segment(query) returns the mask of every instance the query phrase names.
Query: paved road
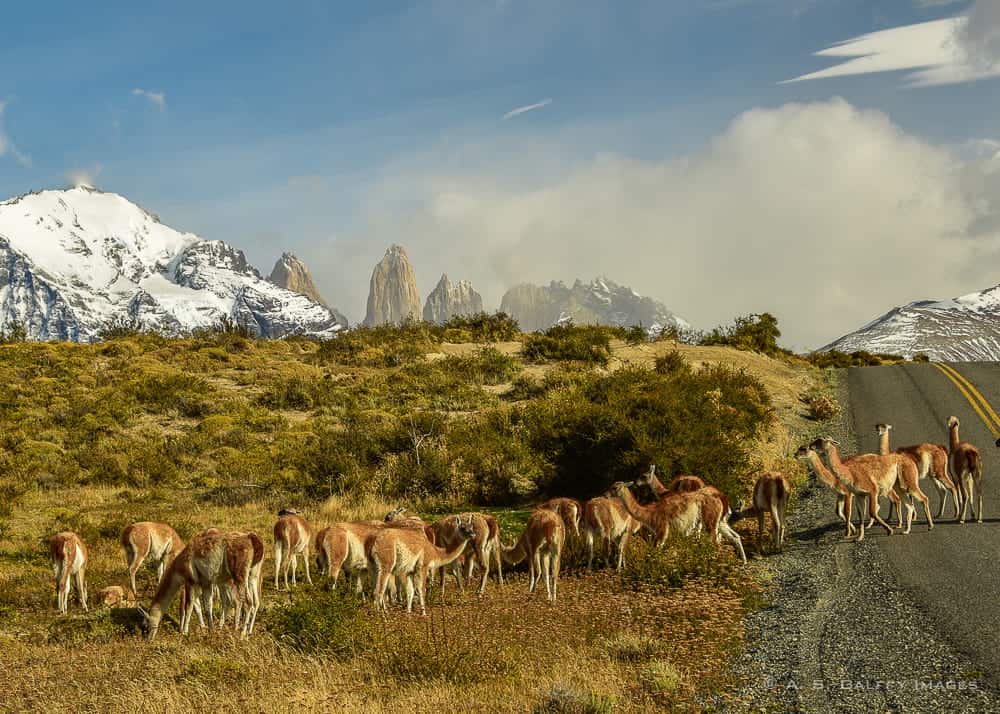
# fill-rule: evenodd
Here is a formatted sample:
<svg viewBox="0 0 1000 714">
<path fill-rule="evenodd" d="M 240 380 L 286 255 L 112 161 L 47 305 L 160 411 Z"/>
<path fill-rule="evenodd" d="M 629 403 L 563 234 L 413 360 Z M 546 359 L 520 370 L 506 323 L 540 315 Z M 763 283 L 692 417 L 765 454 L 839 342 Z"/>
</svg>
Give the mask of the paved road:
<svg viewBox="0 0 1000 714">
<path fill-rule="evenodd" d="M 943 517 L 929 533 L 920 506 L 912 534 L 888 536 L 878 526 L 870 532 L 882 548 L 900 584 L 909 591 L 919 607 L 928 614 L 927 627 L 964 653 L 995 686 L 1000 686 L 1000 476 L 1000 451 L 993 446 L 1000 423 L 989 410 L 1000 408 L 1000 363 L 956 363 L 949 366 L 967 380 L 964 395 L 953 380 L 961 382 L 953 373 L 950 379 L 936 364 L 922 364 L 853 369 L 848 372 L 851 418 L 861 451 L 877 451 L 877 440 L 873 426 L 880 421 L 893 424 L 892 447 L 922 442 L 947 443 L 946 418 L 955 414 L 961 421 L 961 438 L 978 446 L 984 461 L 984 523 L 956 524 L 950 501 Z M 921 484 L 932 503 L 932 515 L 937 513 L 938 499 L 934 487 L 927 481 Z M 881 643 L 906 648 L 919 658 L 920 642 Z"/>
</svg>

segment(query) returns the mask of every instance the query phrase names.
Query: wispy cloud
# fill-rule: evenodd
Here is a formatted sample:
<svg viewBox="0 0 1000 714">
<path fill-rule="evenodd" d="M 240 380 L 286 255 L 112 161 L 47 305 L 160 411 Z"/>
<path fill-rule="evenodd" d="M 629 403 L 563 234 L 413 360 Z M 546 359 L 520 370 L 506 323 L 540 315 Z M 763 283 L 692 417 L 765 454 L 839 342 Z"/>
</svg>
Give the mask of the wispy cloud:
<svg viewBox="0 0 1000 714">
<path fill-rule="evenodd" d="M 546 98 L 536 103 L 516 108 L 503 115 L 502 120 L 508 120 L 522 114 L 547 106 L 554 101 L 550 98 Z"/>
<path fill-rule="evenodd" d="M 103 169 L 102 164 L 98 163 L 90 168 L 75 169 L 66 172 L 65 177 L 67 182 L 70 186 L 75 188 L 81 186 L 96 187 L 96 179 Z"/>
<path fill-rule="evenodd" d="M 19 150 L 10 137 L 5 128 L 3 118 L 8 103 L 4 100 L 0 100 L 0 159 L 9 153 L 21 166 L 28 168 L 32 167 L 32 161 L 30 157 Z"/>
<path fill-rule="evenodd" d="M 1000 76 L 1000 4 L 993 0 L 976 0 L 966 15 L 887 29 L 853 38 L 818 52 L 816 56 L 848 59 L 839 64 L 785 81 L 792 82 L 886 72 L 911 70 L 904 75 L 904 81 L 910 86 L 920 87 L 970 82 Z"/>
<path fill-rule="evenodd" d="M 164 91 L 158 92 L 147 90 L 140 88 L 136 88 L 131 92 L 135 96 L 144 97 L 157 107 L 162 113 L 166 108 L 166 100 Z"/>
</svg>

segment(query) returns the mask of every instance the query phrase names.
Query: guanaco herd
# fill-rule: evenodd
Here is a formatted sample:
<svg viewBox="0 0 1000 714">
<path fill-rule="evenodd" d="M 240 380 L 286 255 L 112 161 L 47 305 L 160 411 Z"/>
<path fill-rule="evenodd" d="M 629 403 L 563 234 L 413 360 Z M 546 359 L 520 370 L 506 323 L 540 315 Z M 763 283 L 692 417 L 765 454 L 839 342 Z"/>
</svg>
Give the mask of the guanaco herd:
<svg viewBox="0 0 1000 714">
<path fill-rule="evenodd" d="M 318 570 L 335 589 L 341 576 L 364 598 L 368 584 L 375 608 L 385 612 L 391 599 L 400 602 L 411 613 L 415 597 L 424 615 L 427 583 L 439 575 L 442 594 L 449 573 L 462 589 L 479 568 L 478 595 L 486 590 L 491 569 L 503 585 L 503 566 L 527 561 L 529 594 L 544 582 L 547 600 L 556 602 L 562 552 L 568 536 L 580 539 L 587 550 L 587 568 L 592 569 L 595 546 L 599 541 L 619 571 L 624 565 L 627 540 L 645 528 L 654 544 L 660 547 L 672 533 L 688 537 L 705 531 L 714 543 L 729 542 L 744 563 L 746 556 L 740 536 L 729 526 L 729 520 L 757 515 L 762 533 L 765 513 L 772 515 L 771 536 L 780 548 L 785 534 L 785 513 L 791 488 L 783 474 L 767 473 L 757 481 L 751 505 L 734 514 L 724 493 L 695 476 L 677 476 L 665 487 L 652 467 L 634 482 L 616 482 L 607 493 L 582 503 L 572 498 L 553 498 L 534 508 L 519 539 L 508 547 L 501 542 L 500 525 L 491 514 L 467 512 L 428 522 L 402 508 L 393 510 L 382 520 L 339 522 L 316 531 L 297 510 L 281 509 L 274 527 L 274 588 L 288 590 L 297 585 L 300 558 L 306 581 L 312 585 L 311 550 Z M 158 585 L 149 610 L 139 609 L 144 617 L 147 638 L 152 640 L 173 600 L 180 596 L 180 632 L 187 635 L 194 614 L 202 628 L 214 626 L 214 601 L 217 595 L 221 606 L 220 627 L 231 612 L 236 629 L 245 637 L 252 633 L 261 602 L 264 543 L 256 533 L 210 529 L 197 533 L 186 545 L 173 528 L 164 523 L 140 522 L 126 526 L 121 535 L 129 581 L 128 589 L 115 585 L 100 591 L 102 602 L 109 605 L 138 600 L 136 574 L 145 563 L 157 569 Z M 74 577 L 80 606 L 87 610 L 87 548 L 77 533 L 62 532 L 49 539 L 60 613 L 66 615 Z M 647 487 L 656 499 L 651 505 L 638 502 L 631 488 Z"/>
<path fill-rule="evenodd" d="M 836 441 L 829 437 L 820 437 L 797 450 L 796 457 L 808 463 L 815 477 L 837 493 L 837 517 L 845 523 L 846 535 L 849 539 L 857 530 L 859 541 L 864 539 L 865 529 L 877 521 L 891 536 L 894 530 L 879 514 L 879 497 L 887 497 L 890 502 L 890 520 L 894 509 L 898 514 L 898 528 L 909 534 L 916 511 L 914 499 L 922 505 L 929 529 L 934 527 L 928 499 L 920 487 L 920 481 L 929 477 L 940 496 L 940 504 L 936 518 L 942 518 L 950 493 L 954 501 L 955 517 L 959 523 L 965 523 L 968 512 L 981 524 L 983 520 L 982 459 L 976 447 L 960 438 L 960 421 L 952 415 L 947 421 L 949 440 L 948 445 L 925 443 L 890 449 L 891 424 L 877 424 L 875 428 L 879 441 L 879 454 L 862 454 L 842 459 Z M 853 522 L 853 501 L 856 496 L 862 509 L 857 529 Z M 1000 448 L 1000 438 L 995 445 Z M 825 454 L 827 463 L 820 456 Z"/>
<path fill-rule="evenodd" d="M 341 575 L 363 597 L 368 583 L 375 608 L 385 612 L 391 598 L 411 612 L 415 596 L 424 615 L 427 583 L 439 574 L 442 594 L 450 573 L 461 588 L 481 569 L 478 594 L 484 593 L 492 567 L 501 586 L 504 566 L 527 561 L 529 594 L 543 581 L 549 602 L 557 599 L 560 562 L 568 535 L 581 539 L 587 551 L 587 570 L 593 567 L 595 544 L 599 541 L 618 570 L 623 569 L 628 540 L 644 529 L 655 546 L 662 546 L 671 534 L 689 537 L 705 531 L 714 544 L 729 543 L 743 563 L 747 561 L 741 538 L 729 523 L 756 515 L 759 537 L 763 538 L 766 514 L 770 514 L 770 537 L 775 547 L 783 547 L 791 485 L 785 475 L 771 471 L 757 478 L 750 503 L 733 512 L 726 494 L 695 476 L 679 475 L 664 486 L 653 467 L 632 482 L 617 482 L 604 494 L 582 503 L 572 498 L 554 498 L 536 506 L 516 543 L 505 547 L 496 518 L 471 511 L 428 522 L 402 508 L 393 510 L 382 520 L 339 522 L 317 531 L 298 511 L 283 508 L 274 527 L 274 589 L 296 587 L 300 557 L 307 582 L 311 584 L 310 549 L 314 549 L 316 566 L 335 589 Z M 960 440 L 958 418 L 948 419 L 949 445 L 925 443 L 890 450 L 891 425 L 878 423 L 879 453 L 841 458 L 836 440 L 822 436 L 796 450 L 796 457 L 808 463 L 816 478 L 837 493 L 836 515 L 845 525 L 847 536 L 863 540 L 866 528 L 877 522 L 891 535 L 894 529 L 879 514 L 879 498 L 886 497 L 898 515 L 898 528 L 909 534 L 916 513 L 915 500 L 921 503 L 929 528 L 934 528 L 928 499 L 919 485 L 928 476 L 942 499 L 936 518 L 941 519 L 950 493 L 954 500 L 955 517 L 963 524 L 969 511 L 982 523 L 982 460 L 976 447 Z M 260 606 L 264 544 L 257 533 L 208 529 L 197 534 L 186 544 L 168 524 L 141 521 L 125 527 L 120 538 L 127 564 L 129 591 L 115 585 L 100 591 L 105 604 L 137 598 L 136 573 L 145 562 L 157 567 L 158 586 L 148 613 L 143 609 L 148 640 L 153 638 L 174 597 L 181 596 L 180 632 L 187 634 L 194 614 L 203 628 L 213 626 L 214 597 L 219 594 L 222 627 L 231 610 L 236 628 L 244 637 L 252 633 Z M 66 614 L 74 578 L 81 607 L 87 610 L 87 548 L 77 533 L 61 532 L 49 539 L 59 614 Z M 646 487 L 656 500 L 649 504 L 639 503 L 632 489 Z M 852 515 L 855 496 L 862 510 L 857 528 Z"/>
</svg>

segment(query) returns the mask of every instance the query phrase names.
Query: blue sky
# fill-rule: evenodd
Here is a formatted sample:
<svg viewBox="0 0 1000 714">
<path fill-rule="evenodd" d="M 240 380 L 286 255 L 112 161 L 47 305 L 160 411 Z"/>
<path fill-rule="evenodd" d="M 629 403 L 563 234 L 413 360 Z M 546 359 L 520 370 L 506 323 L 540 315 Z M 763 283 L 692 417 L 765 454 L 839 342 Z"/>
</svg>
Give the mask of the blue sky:
<svg viewBox="0 0 1000 714">
<path fill-rule="evenodd" d="M 323 292 L 352 319 L 360 319 L 370 266 L 394 240 L 409 247 L 425 294 L 441 273 L 472 278 L 492 306 L 512 281 L 587 278 L 617 267 L 611 277 L 653 295 L 704 328 L 748 308 L 782 311 L 782 301 L 742 300 L 739 294 L 698 296 L 696 283 L 670 290 L 673 243 L 650 247 L 663 266 L 663 280 L 603 257 L 597 235 L 578 252 L 560 221 L 519 218 L 546 195 L 558 195 L 551 210 L 575 211 L 574 187 L 599 175 L 610 194 L 659 166 L 669 173 L 712 158 L 746 111 L 802 105 L 873 128 L 870 111 L 892 124 L 888 139 L 966 158 L 1000 137 L 1000 81 L 989 76 L 915 88 L 902 71 L 780 83 L 842 62 L 813 54 L 858 35 L 975 12 L 974 3 L 933 0 L 666 0 L 655 2 L 568 0 L 429 0 L 425 2 L 174 2 L 147 9 L 136 3 L 21 3 L 5 9 L 0 38 L 0 196 L 63 185 L 84 175 L 102 189 L 122 193 L 159 214 L 170 225 L 241 246 L 265 272 L 283 249 L 297 251 L 313 268 Z M 912 299 L 996 284 L 967 265 L 955 265 L 951 277 L 817 308 L 831 312 L 834 332 L 858 317 Z M 521 276 L 511 251 L 538 241 L 550 249 Z M 815 346 L 821 334 L 790 308 L 793 342 Z M 645 242 L 674 230 L 673 221 L 657 214 L 641 222 Z M 681 242 L 697 246 L 707 218 L 689 215 Z M 506 233 L 493 235 L 499 211 L 521 211 Z M 642 208 L 617 203 L 605 212 L 634 218 Z M 883 43 L 887 56 L 901 50 L 894 33 Z M 543 105 L 504 120 L 505 113 L 534 104 Z M 837 114 L 837 97 L 858 114 Z M 462 205 L 460 222 L 442 208 Z M 609 159 L 619 167 L 605 176 Z"/>
</svg>

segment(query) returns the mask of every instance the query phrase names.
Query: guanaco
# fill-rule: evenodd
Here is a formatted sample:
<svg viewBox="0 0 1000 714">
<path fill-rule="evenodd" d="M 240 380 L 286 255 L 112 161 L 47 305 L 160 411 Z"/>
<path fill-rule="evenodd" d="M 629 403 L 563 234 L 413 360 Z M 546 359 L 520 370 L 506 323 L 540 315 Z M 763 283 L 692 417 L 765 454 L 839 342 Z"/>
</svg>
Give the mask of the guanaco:
<svg viewBox="0 0 1000 714">
<path fill-rule="evenodd" d="M 54 573 L 58 612 L 63 615 L 67 614 L 69 598 L 72 588 L 71 577 L 75 578 L 79 603 L 84 611 L 88 611 L 86 578 L 85 573 L 88 560 L 88 551 L 82 540 L 76 533 L 67 531 L 54 534 L 49 541 L 49 550 Z"/>
<path fill-rule="evenodd" d="M 768 472 L 760 476 L 755 482 L 750 506 L 740 508 L 737 514 L 733 515 L 733 521 L 745 517 L 756 516 L 758 523 L 758 542 L 763 541 L 765 513 L 771 513 L 771 535 L 773 544 L 778 550 L 782 548 L 786 530 L 786 523 L 785 519 L 788 502 L 791 492 L 791 484 L 785 475 L 777 472 Z"/>
<path fill-rule="evenodd" d="M 474 537 L 468 547 L 468 551 L 465 555 L 465 579 L 471 578 L 474 566 L 479 566 L 483 571 L 478 594 L 482 594 L 485 590 L 490 570 L 490 561 L 495 562 L 499 583 L 503 585 L 499 525 L 494 517 L 479 513 L 468 512 L 457 515 L 448 516 L 429 525 L 433 532 L 432 543 L 449 550 L 462 538 L 461 526 L 471 526 L 474 532 Z M 441 588 L 443 593 L 445 586 L 445 568 L 441 569 Z M 463 578 L 457 577 L 461 588 Z M 453 567 L 458 561 L 449 565 Z"/>
<path fill-rule="evenodd" d="M 839 519 L 845 522 L 846 528 L 846 537 L 850 538 L 856 530 L 852 522 L 853 512 L 846 509 L 848 490 L 842 481 L 837 479 L 829 470 L 823 462 L 817 450 L 810 445 L 798 447 L 795 458 L 809 463 L 816 478 L 837 493 L 837 503 L 836 512 Z M 861 517 L 865 521 L 863 513 Z"/>
<path fill-rule="evenodd" d="M 164 612 L 181 589 L 189 594 L 181 619 L 181 633 L 187 635 L 196 601 L 200 600 L 201 609 L 207 613 L 210 627 L 212 623 L 212 594 L 214 585 L 226 590 L 234 597 L 247 603 L 248 613 L 242 619 L 237 615 L 237 627 L 241 626 L 244 636 L 248 635 L 255 619 L 256 609 L 259 605 L 259 569 L 263 559 L 264 543 L 256 533 L 224 533 L 217 529 L 209 529 L 196 534 L 170 565 L 159 585 L 149 612 L 146 616 L 146 639 L 155 639 Z M 255 567 L 258 574 L 256 581 L 252 572 Z"/>
<path fill-rule="evenodd" d="M 476 535 L 471 522 L 463 520 L 457 526 L 458 541 L 449 549 L 441 548 L 431 543 L 423 532 L 409 528 L 383 528 L 377 532 L 368 547 L 368 555 L 374 575 L 373 599 L 377 607 L 386 611 L 385 595 L 390 581 L 394 578 L 403 581 L 407 612 L 411 612 L 414 590 L 418 595 L 421 614 L 426 615 L 424 592 L 428 571 L 447 565 L 461 556 L 467 545 Z"/>
<path fill-rule="evenodd" d="M 585 503 L 581 521 L 583 538 L 588 551 L 588 571 L 592 568 L 595 538 L 600 538 L 604 545 L 605 552 L 609 560 L 617 553 L 616 569 L 621 571 L 625 561 L 625 551 L 629 538 L 640 525 L 628 513 L 620 498 L 600 496 L 590 499 Z"/>
<path fill-rule="evenodd" d="M 275 567 L 274 584 L 275 590 L 279 589 L 279 575 L 283 575 L 285 591 L 289 589 L 288 573 L 290 568 L 292 577 L 291 582 L 292 586 L 296 585 L 297 560 L 299 555 L 303 557 L 307 582 L 312 585 L 309 560 L 309 550 L 311 538 L 311 529 L 309 523 L 300 515 L 287 512 L 281 516 L 273 528 Z"/>
<path fill-rule="evenodd" d="M 941 519 L 950 493 L 954 496 L 955 518 L 959 517 L 959 498 L 956 487 L 948 475 L 948 453 L 946 448 L 940 445 L 925 442 L 915 445 L 896 448 L 893 453 L 906 455 L 913 460 L 918 469 L 919 479 L 923 479 L 930 475 L 934 486 L 940 496 L 940 505 L 935 518 Z M 879 455 L 886 455 L 890 454 L 890 432 L 893 428 L 891 424 L 880 423 L 875 426 L 879 442 Z M 892 519 L 892 510 L 888 516 Z"/>
<path fill-rule="evenodd" d="M 651 506 L 642 506 L 634 497 L 627 483 L 617 481 L 612 488 L 622 500 L 629 514 L 652 532 L 655 546 L 663 546 L 672 530 L 682 535 L 691 535 L 705 529 L 715 544 L 724 539 L 730 542 L 742 562 L 747 562 L 741 539 L 730 529 L 720 528 L 723 514 L 723 505 L 719 498 L 705 489 L 668 495 Z"/>
<path fill-rule="evenodd" d="M 184 547 L 184 543 L 173 528 L 167 524 L 154 522 L 137 522 L 123 528 L 120 541 L 125 553 L 132 596 L 137 598 L 136 573 L 147 559 L 157 567 L 157 585 L 162 578 L 165 570 Z"/>
<path fill-rule="evenodd" d="M 561 497 L 550 499 L 539 505 L 538 508 L 554 511 L 561 516 L 567 529 L 572 531 L 576 537 L 580 537 L 580 531 L 579 526 L 583 511 L 583 507 L 580 502 L 572 498 Z"/>
<path fill-rule="evenodd" d="M 976 517 L 978 523 L 983 523 L 983 499 L 982 484 L 983 470 L 982 459 L 977 448 L 970 443 L 961 441 L 959 433 L 960 423 L 958 417 L 950 416 L 947 423 L 949 434 L 949 466 L 958 484 L 958 492 L 961 498 L 959 519 L 958 523 L 964 523 L 967 509 L 971 511 Z M 978 514 L 975 509 L 971 504 L 975 492 L 978 502 Z"/>
<path fill-rule="evenodd" d="M 544 579 L 547 598 L 550 602 L 556 602 L 558 590 L 558 580 L 562 550 L 565 540 L 565 526 L 562 518 L 550 509 L 537 508 L 529 518 L 524 531 L 516 543 L 510 548 L 503 548 L 503 560 L 510 564 L 516 564 L 527 558 L 529 569 L 529 593 L 533 593 L 539 581 Z"/>
<path fill-rule="evenodd" d="M 841 462 L 836 441 L 829 437 L 819 437 L 809 445 L 816 451 L 824 451 L 830 463 L 830 472 L 846 490 L 846 513 L 851 514 L 853 505 L 853 496 L 860 496 L 866 498 L 870 517 L 884 527 L 889 535 L 893 535 L 893 529 L 880 516 L 878 510 L 878 496 L 887 496 L 898 503 L 899 497 L 895 490 L 899 469 L 897 461 L 888 461 L 874 455 L 866 455 L 870 458 L 855 457 L 847 463 Z M 862 517 L 858 537 L 858 542 L 864 539 L 866 519 Z"/>
</svg>

